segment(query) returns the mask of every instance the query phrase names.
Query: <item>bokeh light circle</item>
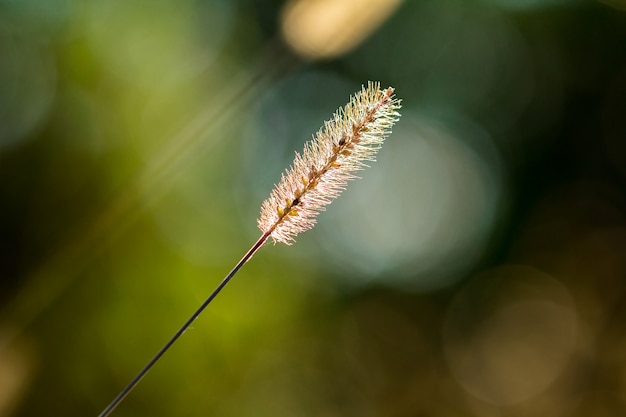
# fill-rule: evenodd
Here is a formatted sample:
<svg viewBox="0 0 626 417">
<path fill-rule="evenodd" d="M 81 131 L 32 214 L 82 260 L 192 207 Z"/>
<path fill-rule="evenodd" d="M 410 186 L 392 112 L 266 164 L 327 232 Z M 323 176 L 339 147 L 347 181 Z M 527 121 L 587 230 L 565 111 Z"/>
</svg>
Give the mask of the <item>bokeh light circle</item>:
<svg viewBox="0 0 626 417">
<path fill-rule="evenodd" d="M 344 276 L 352 284 L 361 285 L 376 279 L 379 284 L 393 285 L 425 291 L 443 287 L 452 283 L 481 257 L 497 219 L 503 190 L 501 161 L 498 153 L 486 132 L 476 125 L 459 117 L 437 118 L 412 112 L 409 108 L 404 108 L 399 123 L 379 154 L 378 161 L 368 170 L 363 172 L 364 181 L 356 181 L 320 218 L 319 230 L 316 235 L 318 244 L 332 267 L 345 272 Z"/>
<path fill-rule="evenodd" d="M 286 3 L 283 12 L 281 22 L 282 34 L 288 45 L 297 53 L 309 58 L 325 58 L 334 57 L 347 52 L 356 46 L 381 24 L 396 8 L 402 0 L 345 0 L 341 1 L 327 0 L 293 0 Z"/>
<path fill-rule="evenodd" d="M 533 398 L 545 391 L 564 370 L 576 347 L 578 320 L 571 295 L 567 288 L 549 275 L 532 267 L 520 265 L 505 265 L 480 274 L 458 293 L 450 306 L 444 328 L 444 351 L 447 364 L 456 381 L 471 395 L 489 404 L 500 406 L 516 404 Z"/>
</svg>

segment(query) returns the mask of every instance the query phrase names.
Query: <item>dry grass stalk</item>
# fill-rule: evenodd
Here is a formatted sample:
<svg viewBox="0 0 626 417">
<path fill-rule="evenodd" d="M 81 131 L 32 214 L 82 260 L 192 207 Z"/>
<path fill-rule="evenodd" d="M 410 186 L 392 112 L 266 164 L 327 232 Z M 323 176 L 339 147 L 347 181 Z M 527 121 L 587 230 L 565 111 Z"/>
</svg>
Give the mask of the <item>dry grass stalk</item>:
<svg viewBox="0 0 626 417">
<path fill-rule="evenodd" d="M 391 133 L 391 128 L 399 117 L 400 100 L 395 98 L 393 88 L 381 89 L 379 83 L 371 83 L 355 94 L 344 108 L 340 108 L 311 141 L 306 144 L 302 155 L 297 153 L 293 164 L 286 172 L 267 200 L 263 203 L 258 224 L 263 234 L 208 297 L 133 379 L 103 411 L 99 417 L 108 417 L 162 356 L 188 328 L 238 271 L 264 244 L 271 236 L 275 242 L 293 243 L 296 235 L 313 227 L 315 223 L 315 217 L 345 188 L 347 181 L 355 178 L 355 172 L 366 167 L 365 162 L 371 161 L 387 136 Z"/>
<path fill-rule="evenodd" d="M 331 120 L 325 122 L 312 141 L 306 143 L 302 154 L 296 154 L 293 164 L 283 175 L 269 197 L 262 205 L 258 226 L 265 233 L 269 233 L 275 242 L 293 243 L 296 235 L 312 228 L 315 224 L 317 214 L 342 192 L 349 180 L 355 178 L 354 172 L 364 168 L 366 161 L 373 161 L 376 153 L 385 139 L 391 132 L 391 128 L 399 117 L 400 100 L 394 98 L 394 89 L 390 87 L 381 91 L 379 83 L 370 82 L 366 88 L 355 94 L 347 105 L 336 112 Z"/>
</svg>

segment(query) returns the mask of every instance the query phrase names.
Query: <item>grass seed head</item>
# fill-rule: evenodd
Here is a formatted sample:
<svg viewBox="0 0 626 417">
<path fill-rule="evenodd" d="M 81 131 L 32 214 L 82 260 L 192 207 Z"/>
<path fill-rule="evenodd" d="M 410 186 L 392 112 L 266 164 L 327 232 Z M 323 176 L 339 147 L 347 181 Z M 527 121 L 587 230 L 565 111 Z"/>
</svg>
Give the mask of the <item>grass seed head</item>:
<svg viewBox="0 0 626 417">
<path fill-rule="evenodd" d="M 298 234 L 312 228 L 316 222 L 316 216 L 342 192 L 349 180 L 356 178 L 354 173 L 366 167 L 366 162 L 375 160 L 375 155 L 399 118 L 400 101 L 395 97 L 393 88 L 380 89 L 380 83 L 370 82 L 353 96 L 346 106 L 337 110 L 331 120 L 325 122 L 313 139 L 305 144 L 302 154 L 296 153 L 293 164 L 285 172 L 267 200 L 263 202 L 258 223 L 259 228 L 276 242 L 292 244 Z"/>
</svg>

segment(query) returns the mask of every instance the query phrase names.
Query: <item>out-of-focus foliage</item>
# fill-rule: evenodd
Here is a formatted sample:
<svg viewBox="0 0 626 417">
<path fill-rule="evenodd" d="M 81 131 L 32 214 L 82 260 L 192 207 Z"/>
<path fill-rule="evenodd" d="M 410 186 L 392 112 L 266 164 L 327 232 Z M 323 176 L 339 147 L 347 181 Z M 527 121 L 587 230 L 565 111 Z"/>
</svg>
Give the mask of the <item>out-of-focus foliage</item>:
<svg viewBox="0 0 626 417">
<path fill-rule="evenodd" d="M 503 416 L 623 416 L 626 412 L 626 83 L 626 8 L 623 1 L 531 0 L 284 1 L 114 0 L 0 0 L 0 416 L 97 415 L 203 300 L 259 235 L 255 227 L 259 206 L 294 155 L 329 116 L 369 79 L 393 86 L 403 101 L 402 119 L 374 163 L 293 247 L 266 245 L 114 413 L 120 416 Z"/>
</svg>

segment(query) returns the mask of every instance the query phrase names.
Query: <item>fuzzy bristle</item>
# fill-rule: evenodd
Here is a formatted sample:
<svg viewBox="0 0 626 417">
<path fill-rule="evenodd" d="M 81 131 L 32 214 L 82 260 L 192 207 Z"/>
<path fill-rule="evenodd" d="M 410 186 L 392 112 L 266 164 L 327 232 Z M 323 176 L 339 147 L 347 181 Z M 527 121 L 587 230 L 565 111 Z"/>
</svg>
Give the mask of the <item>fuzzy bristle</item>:
<svg viewBox="0 0 626 417">
<path fill-rule="evenodd" d="M 259 228 L 276 242 L 292 244 L 298 234 L 312 228 L 316 222 L 316 216 L 341 193 L 349 180 L 356 178 L 353 173 L 366 167 L 365 161 L 375 161 L 375 155 L 399 117 L 400 100 L 394 97 L 394 88 L 381 89 L 379 83 L 370 82 L 351 98 L 346 106 L 337 110 L 331 120 L 327 121 L 312 140 L 306 143 L 302 154 L 296 153 L 295 159 L 291 167 L 287 169 L 267 200 L 263 202 L 258 223 Z"/>
</svg>

